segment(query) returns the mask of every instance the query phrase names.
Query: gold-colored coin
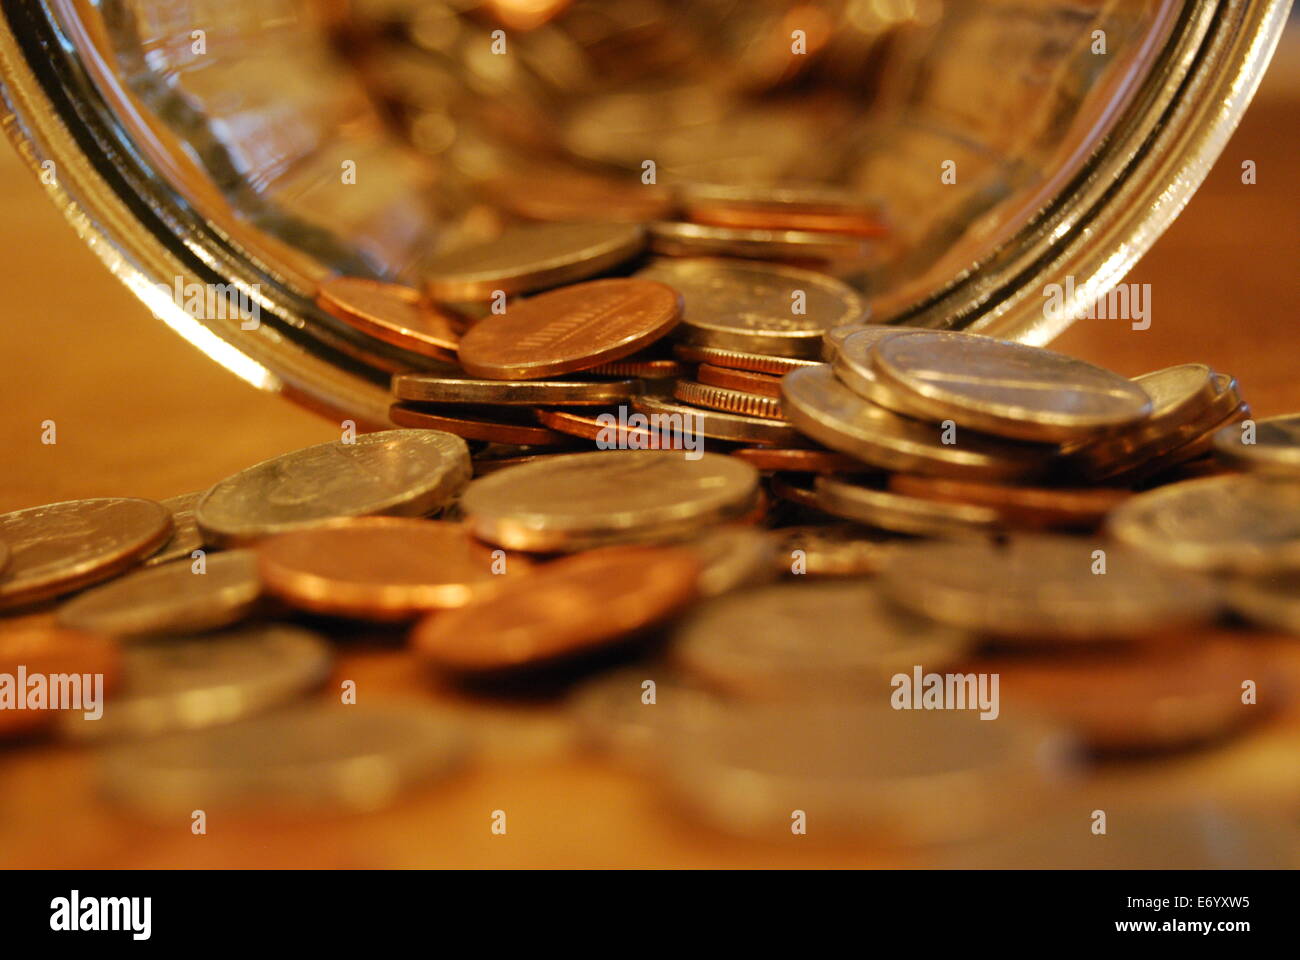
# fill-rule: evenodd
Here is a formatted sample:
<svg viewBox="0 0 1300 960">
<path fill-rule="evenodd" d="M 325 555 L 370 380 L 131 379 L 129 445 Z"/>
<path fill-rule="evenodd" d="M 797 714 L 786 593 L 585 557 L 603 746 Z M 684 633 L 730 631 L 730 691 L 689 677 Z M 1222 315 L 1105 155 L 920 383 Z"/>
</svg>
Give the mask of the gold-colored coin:
<svg viewBox="0 0 1300 960">
<path fill-rule="evenodd" d="M 832 364 L 850 336 L 857 335 L 855 357 L 869 365 L 869 351 L 878 342 L 888 336 L 918 331 L 914 328 L 877 324 L 849 324 L 826 331 L 823 337 L 821 360 Z"/>
<path fill-rule="evenodd" d="M 1120 429 L 1149 416 L 1153 403 L 1141 386 L 1115 373 L 1053 351 L 1027 345 L 948 332 L 924 331 L 901 337 L 887 337 L 876 343 L 871 352 L 876 378 L 888 387 L 885 397 L 897 412 L 938 422 L 952 420 L 962 427 L 1012 439 L 1043 442 L 1059 442 L 1084 439 L 1103 431 Z"/>
<path fill-rule="evenodd" d="M 779 399 L 781 394 L 780 377 L 748 371 L 732 369 L 703 363 L 696 369 L 696 379 L 702 384 L 771 397 Z"/>
<path fill-rule="evenodd" d="M 530 169 L 526 174 L 497 176 L 475 185 L 490 200 L 515 215 L 529 220 L 562 222 L 590 220 L 642 223 L 671 215 L 674 203 L 671 191 L 665 188 L 641 183 L 639 178 L 615 179 L 577 174 L 570 170 L 558 168 Z"/>
<path fill-rule="evenodd" d="M 1300 569 L 1300 482 L 1266 475 L 1227 475 L 1173 484 L 1136 495 L 1116 510 L 1109 518 L 1108 529 L 1115 538 L 1159 563 L 1192 570 L 1262 575 Z"/>
<path fill-rule="evenodd" d="M 842 233 L 864 237 L 880 237 L 888 232 L 878 206 L 832 189 L 785 186 L 759 187 L 710 184 L 689 184 L 683 191 L 683 205 L 687 217 L 697 223 L 736 227 Z"/>
<path fill-rule="evenodd" d="M 457 325 L 451 316 L 440 311 L 424 299 L 418 291 L 404 286 L 358 277 L 334 276 L 323 281 L 317 291 L 316 303 L 329 313 L 378 339 L 418 354 L 444 360 L 454 360 L 459 340 Z"/>
<path fill-rule="evenodd" d="M 200 632 L 236 623 L 251 613 L 262 594 L 255 557 L 250 550 L 234 550 L 205 557 L 200 565 L 187 559 L 138 571 L 78 595 L 59 609 L 58 621 L 69 628 L 112 635 L 142 635 L 178 632 Z"/>
<path fill-rule="evenodd" d="M 812 502 L 823 512 L 893 532 L 936 537 L 959 537 L 984 535 L 996 529 L 1001 521 L 996 510 L 974 505 L 917 498 L 847 482 L 834 477 L 818 476 L 815 482 Z"/>
<path fill-rule="evenodd" d="M 749 353 L 693 344 L 677 343 L 673 348 L 675 355 L 690 363 L 709 364 L 719 367 L 780 376 L 797 369 L 819 365 L 817 360 L 780 357 Z"/>
<path fill-rule="evenodd" d="M 608 450 L 545 461 L 504 470 L 473 481 L 460 500 L 460 508 L 472 533 L 484 540 L 510 549 L 550 552 L 580 550 L 608 544 L 673 540 L 697 533 L 702 525 L 738 518 L 753 508 L 758 487 L 758 472 L 748 465 L 723 455 L 705 453 L 692 460 L 677 451 Z"/>
<path fill-rule="evenodd" d="M 397 375 L 392 379 L 391 392 L 399 400 L 448 404 L 523 405 L 552 404 L 570 406 L 602 406 L 628 399 L 640 393 L 643 386 L 639 380 L 508 381 L 445 377 L 414 373 Z"/>
<path fill-rule="evenodd" d="M 1256 421 L 1252 435 L 1235 426 L 1223 427 L 1214 434 L 1213 444 L 1216 455 L 1231 465 L 1247 470 L 1279 474 L 1294 477 L 1300 477 L 1300 414 L 1286 414 Z"/>
<path fill-rule="evenodd" d="M 721 411 L 709 410 L 644 395 L 632 400 L 636 411 L 649 417 L 652 424 L 678 423 L 695 426 L 705 437 L 739 443 L 794 447 L 807 446 L 807 441 L 790 422 Z"/>
<path fill-rule="evenodd" d="M 1026 534 L 1001 543 L 973 539 L 899 546 L 882 573 L 882 583 L 891 598 L 909 610 L 964 629 L 1001 638 L 1006 643 L 1039 645 L 1045 642 L 1093 642 L 1121 640 L 1161 633 L 1211 619 L 1219 609 L 1219 598 L 1213 584 L 1197 576 L 1147 563 L 1145 557 L 1118 544 L 1095 539 Z"/>
<path fill-rule="evenodd" d="M 756 586 L 770 581 L 775 576 L 771 539 L 754 527 L 737 523 L 714 527 L 699 537 L 683 542 L 682 546 L 695 552 L 702 566 L 696 592 L 702 597 L 715 597 L 746 587 Z"/>
<path fill-rule="evenodd" d="M 867 257 L 873 249 L 862 236 L 801 230 L 786 230 L 726 227 L 695 223 L 661 222 L 648 224 L 649 245 L 652 252 L 671 257 L 731 257 L 758 260 L 792 261 L 803 260 L 859 260 Z"/>
<path fill-rule="evenodd" d="M 775 544 L 776 559 L 780 572 L 800 576 L 861 576 L 879 573 L 888 561 L 889 552 L 898 539 L 890 534 L 871 527 L 850 523 L 829 524 L 783 527 L 770 532 Z"/>
<path fill-rule="evenodd" d="M 730 455 L 746 461 L 761 471 L 813 472 L 818 473 L 863 473 L 872 469 L 856 459 L 835 451 L 812 449 L 754 447 L 731 450 Z"/>
<path fill-rule="evenodd" d="M 713 386 L 689 380 L 679 380 L 674 386 L 674 396 L 686 403 L 759 418 L 787 422 L 782 415 L 780 400 L 772 397 Z"/>
<path fill-rule="evenodd" d="M 101 498 L 55 503 L 0 515 L 0 538 L 8 547 L 11 555 L 6 573 L 0 580 L 0 610 L 26 605 L 65 594 L 111 577 L 135 565 L 166 542 L 173 530 L 170 513 L 157 502 L 132 498 Z"/>
<path fill-rule="evenodd" d="M 392 430 L 358 436 L 354 442 L 330 441 L 260 463 L 214 485 L 199 501 L 194 515 L 207 540 L 220 545 L 245 544 L 270 535 L 306 527 L 337 517 L 369 515 L 419 516 L 432 512 L 450 501 L 471 478 L 470 458 L 464 440 L 445 432 L 430 430 Z"/>
<path fill-rule="evenodd" d="M 864 399 L 843 385 L 825 364 L 787 374 L 783 380 L 783 411 L 801 432 L 831 448 L 886 469 L 978 479 L 1008 480 L 1027 479 L 1044 473 L 1050 468 L 1056 448 L 1040 445 L 1021 444 L 960 430 L 956 431 L 953 443 L 945 443 L 941 427 L 898 415 Z"/>
<path fill-rule="evenodd" d="M 696 595 L 700 566 L 696 555 L 683 547 L 616 547 L 590 551 L 542 565 L 531 576 L 520 578 L 510 589 L 422 620 L 411 634 L 415 652 L 440 668 L 458 674 L 487 674 L 541 665 L 584 656 L 629 639 L 681 609 Z"/>
<path fill-rule="evenodd" d="M 672 288 L 645 279 L 603 279 L 565 287 L 511 305 L 505 314 L 492 314 L 475 324 L 462 340 L 458 358 L 466 371 L 473 376 L 499 380 L 539 379 L 591 368 L 627 357 L 664 336 L 678 324 L 681 316 L 681 298 Z"/>
<path fill-rule="evenodd" d="M 657 260 L 636 274 L 640 278 L 659 281 L 677 290 L 684 299 L 684 315 L 679 337 L 692 344 L 759 354 L 808 359 L 819 357 L 822 335 L 826 330 L 863 319 L 868 309 L 857 293 L 842 282 L 816 272 L 749 261 L 700 258 L 696 259 Z"/>
<path fill-rule="evenodd" d="M 485 409 L 454 406 L 434 407 L 398 403 L 391 405 L 388 412 L 391 422 L 403 427 L 442 431 L 469 440 L 542 447 L 571 446 L 572 442 L 566 434 L 535 425 L 533 414 L 508 407 Z"/>
<path fill-rule="evenodd" d="M 322 614 L 380 621 L 403 620 L 431 610 L 456 608 L 498 587 L 509 578 L 528 571 L 532 565 L 525 556 L 508 557 L 475 541 L 461 524 L 391 517 L 369 517 L 336 521 L 311 529 L 284 534 L 262 541 L 257 548 L 258 568 L 267 590 L 294 607 Z"/>
<path fill-rule="evenodd" d="M 582 280 L 599 274 L 635 256 L 645 245 L 644 231 L 639 225 L 605 222 L 543 224 L 518 227 L 493 240 L 442 253 L 426 263 L 423 273 L 426 292 L 436 300 L 453 302 L 489 299 L 499 290 L 508 295 L 531 292 Z"/>
<path fill-rule="evenodd" d="M 1110 512 L 1132 495 L 1128 490 L 1112 488 L 1057 488 L 994 484 L 905 474 L 893 474 L 888 482 L 890 490 L 907 496 L 987 507 L 996 510 L 1004 526 L 1019 528 L 1068 529 L 1086 530 L 1096 528 Z"/>
<path fill-rule="evenodd" d="M 673 379 L 687 375 L 688 370 L 684 364 L 670 358 L 654 358 L 633 356 L 592 367 L 588 372 L 595 375 L 618 377 L 631 377 L 652 380 L 662 380 Z"/>
<path fill-rule="evenodd" d="M 1111 478 L 1111 482 L 1120 481 L 1130 485 L 1140 485 L 1209 454 L 1213 448 L 1214 435 L 1221 429 L 1242 422 L 1250 417 L 1251 411 L 1248 404 L 1241 403 L 1225 416 L 1217 420 L 1196 437 L 1161 455 L 1150 459 L 1139 466 L 1115 478 Z M 1216 410 L 1220 401 L 1217 396 L 1213 406 Z M 1197 427 L 1204 421 L 1198 419 Z"/>
<path fill-rule="evenodd" d="M 194 518 L 194 509 L 204 491 L 197 491 L 160 501 L 161 505 L 171 514 L 173 525 L 172 535 L 162 547 L 145 561 L 143 565 L 147 567 L 155 566 L 183 558 L 190 558 L 194 550 L 201 549 L 204 545 L 203 538 Z"/>
</svg>

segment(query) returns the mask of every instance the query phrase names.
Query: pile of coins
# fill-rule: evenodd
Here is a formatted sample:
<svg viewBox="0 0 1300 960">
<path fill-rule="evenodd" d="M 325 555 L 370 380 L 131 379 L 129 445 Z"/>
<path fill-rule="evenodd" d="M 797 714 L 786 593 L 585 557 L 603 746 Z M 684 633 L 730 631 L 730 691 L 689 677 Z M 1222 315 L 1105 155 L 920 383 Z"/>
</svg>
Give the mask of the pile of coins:
<svg viewBox="0 0 1300 960">
<path fill-rule="evenodd" d="M 13 617 L 0 637 L 0 672 L 101 675 L 110 690 L 101 718 L 74 711 L 0 710 L 0 735 L 49 734 L 100 746 L 106 787 L 118 800 L 163 817 L 217 804 L 381 806 L 415 783 L 449 775 L 472 754 L 472 723 L 419 703 L 359 706 L 315 695 L 330 676 L 335 643 L 368 628 L 405 645 L 426 672 L 463 690 L 573 691 L 566 709 L 575 739 L 661 785 L 683 810 L 727 832 L 776 839 L 804 814 L 820 836 L 904 848 L 1000 841 L 984 863 L 1014 862 L 1025 822 L 1060 798 L 1083 764 L 1212 745 L 1262 722 L 1285 703 L 1287 666 L 1244 625 L 1300 633 L 1300 415 L 1253 421 L 1232 377 L 1191 363 L 1129 379 L 1052 351 L 972 334 L 877 326 L 852 288 L 809 267 L 729 258 L 650 259 L 639 225 L 536 225 L 432 263 L 425 290 L 342 276 L 323 283 L 317 302 L 340 319 L 429 361 L 392 377 L 394 429 L 331 441 L 250 467 L 202 492 L 164 502 L 104 497 L 0 515 L 0 608 Z M 1283 833 L 1274 833 L 1259 861 L 1286 861 L 1300 852 Z M 1210 844 L 1185 845 L 1154 859 L 1213 861 Z M 804 202 L 787 198 L 767 208 L 790 216 Z"/>
</svg>

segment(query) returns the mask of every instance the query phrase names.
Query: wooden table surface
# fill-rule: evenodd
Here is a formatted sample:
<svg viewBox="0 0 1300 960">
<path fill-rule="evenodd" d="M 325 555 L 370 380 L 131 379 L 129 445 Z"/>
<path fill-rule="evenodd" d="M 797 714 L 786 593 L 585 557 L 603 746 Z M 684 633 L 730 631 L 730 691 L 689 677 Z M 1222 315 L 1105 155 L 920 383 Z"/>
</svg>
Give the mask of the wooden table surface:
<svg viewBox="0 0 1300 960">
<path fill-rule="evenodd" d="M 341 651 L 334 681 L 356 679 L 361 701 L 407 695 L 444 704 L 470 719 L 488 746 L 467 772 L 378 814 L 292 820 L 210 820 L 207 836 L 193 837 L 188 823 L 152 824 L 105 804 L 97 794 L 94 756 L 79 748 L 33 741 L 0 747 L 0 866 L 713 866 L 889 864 L 909 862 L 875 850 L 817 843 L 815 836 L 756 843 L 723 837 L 670 810 L 654 784 L 617 771 L 575 749 L 556 709 L 459 701 L 413 669 L 407 656 L 381 648 L 347 648 Z M 258 393 L 175 336 L 106 272 L 66 225 L 12 152 L 0 149 L 0 272 L 5 304 L 0 322 L 0 512 L 64 499 L 118 495 L 162 498 L 197 490 L 253 462 L 338 436 L 337 426 L 276 397 Z M 1184 214 L 1127 279 L 1152 286 L 1152 327 L 1134 332 L 1126 321 L 1081 320 L 1054 346 L 1129 375 L 1195 360 L 1235 375 L 1258 416 L 1300 410 L 1300 368 L 1297 350 L 1297 177 L 1300 44 L 1292 32 L 1238 132 Z M 1300 714 L 1292 705 L 1253 733 L 1213 749 L 1094 770 L 1070 801 L 1083 811 L 1129 801 L 1211 799 L 1300 821 Z M 1297 640 L 1260 637 L 1285 659 L 1300 691 Z M 491 812 L 500 809 L 509 817 L 505 837 L 489 832 Z M 1258 184 L 1240 183 L 1242 161 L 1257 163 Z M 57 422 L 57 445 L 39 442 L 45 419 Z"/>
</svg>

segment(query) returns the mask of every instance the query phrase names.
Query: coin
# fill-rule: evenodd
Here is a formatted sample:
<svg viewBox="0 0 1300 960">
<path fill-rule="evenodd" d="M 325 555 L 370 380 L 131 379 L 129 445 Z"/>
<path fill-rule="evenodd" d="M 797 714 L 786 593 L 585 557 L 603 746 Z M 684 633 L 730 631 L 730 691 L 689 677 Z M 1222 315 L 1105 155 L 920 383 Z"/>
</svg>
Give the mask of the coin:
<svg viewBox="0 0 1300 960">
<path fill-rule="evenodd" d="M 324 310 L 375 338 L 418 354 L 445 360 L 454 360 L 459 338 L 454 320 L 427 302 L 418 291 L 404 286 L 359 277 L 333 276 L 323 280 L 317 291 L 316 302 Z"/>
<path fill-rule="evenodd" d="M 435 408 L 397 403 L 389 407 L 389 419 L 400 426 L 446 432 L 467 439 L 499 443 L 547 447 L 572 445 L 569 436 L 529 422 L 535 418 L 530 412 L 519 413 L 508 409 L 495 408 L 491 412 L 492 419 L 487 419 L 487 411 L 466 409 L 461 407 Z M 469 413 L 478 414 L 470 418 Z"/>
<path fill-rule="evenodd" d="M 1251 411 L 1248 404 L 1242 402 L 1222 418 L 1217 418 L 1205 428 L 1203 420 L 1198 420 L 1192 429 L 1203 431 L 1188 441 L 1142 463 L 1138 466 L 1108 480 L 1135 486 L 1149 482 L 1153 478 L 1167 474 L 1175 468 L 1209 454 L 1213 448 L 1213 436 L 1224 427 L 1236 424 L 1250 417 Z M 1217 397 L 1210 410 L 1217 408 L 1220 402 Z"/>
<path fill-rule="evenodd" d="M 847 233 L 832 233 L 804 230 L 777 230 L 765 228 L 741 228 L 694 223 L 666 222 L 661 221 L 648 224 L 649 246 L 652 252 L 667 256 L 690 257 L 733 257 L 760 260 L 855 260 L 865 258 L 872 250 L 862 237 Z"/>
<path fill-rule="evenodd" d="M 636 411 L 649 417 L 652 429 L 656 423 L 693 425 L 704 437 L 738 443 L 798 447 L 807 445 L 806 439 L 790 422 L 721 411 L 711 410 L 673 402 L 652 396 L 643 395 L 632 400 Z"/>
<path fill-rule="evenodd" d="M 98 498 L 49 504 L 0 515 L 0 540 L 6 543 L 11 554 L 5 577 L 0 580 L 0 610 L 26 605 L 68 593 L 113 576 L 129 568 L 164 544 L 173 531 L 168 511 L 153 501 L 131 498 Z"/>
<path fill-rule="evenodd" d="M 701 571 L 697 591 L 700 597 L 715 597 L 744 587 L 765 583 L 775 576 L 771 541 L 766 535 L 750 526 L 732 524 L 713 528 L 699 537 L 684 542 L 683 546 L 695 551 L 701 563 Z"/>
<path fill-rule="evenodd" d="M 436 430 L 391 430 L 357 436 L 354 442 L 330 441 L 262 462 L 216 484 L 202 496 L 195 510 L 196 521 L 208 540 L 219 545 L 244 544 L 269 535 L 310 526 L 336 517 L 380 514 L 414 516 L 430 513 L 450 501 L 469 481 L 472 469 L 464 440 Z"/>
<path fill-rule="evenodd" d="M 439 667 L 456 673 L 487 673 L 555 662 L 589 654 L 630 637 L 674 614 L 695 596 L 701 564 L 692 552 L 682 548 L 620 546 L 594 550 L 545 564 L 528 577 L 520 578 L 510 589 L 420 621 L 410 635 L 417 654 Z"/>
<path fill-rule="evenodd" d="M 692 344 L 746 352 L 796 358 L 817 358 L 825 330 L 864 318 L 868 308 L 854 290 L 836 279 L 810 271 L 749 261 L 700 258 L 654 261 L 635 275 L 643 279 L 661 281 L 679 292 L 685 303 L 680 337 Z"/>
<path fill-rule="evenodd" d="M 781 230 L 800 230 L 841 233 L 865 237 L 879 237 L 888 233 L 878 207 L 825 190 L 794 187 L 771 187 L 725 186 L 709 184 L 692 184 L 684 191 L 683 204 L 687 218 L 696 222 L 730 227 Z"/>
<path fill-rule="evenodd" d="M 8 564 L 10 557 L 10 551 L 8 547 L 4 542 L 0 541 L 0 573 L 3 573 Z"/>
<path fill-rule="evenodd" d="M 12 685 L 13 702 L 5 703 L 6 697 L 0 697 L 0 738 L 40 729 L 55 723 L 64 709 L 76 708 L 76 698 L 80 698 L 81 712 L 94 711 L 102 704 L 91 702 L 115 683 L 120 669 L 121 653 L 117 643 L 105 636 L 53 626 L 29 624 L 9 627 L 0 632 L 0 674 L 7 675 Z M 31 686 L 31 678 L 43 677 L 48 686 L 57 677 L 69 678 L 64 688 L 74 697 L 71 704 L 60 702 L 58 711 L 50 698 L 41 699 L 41 708 L 32 708 L 29 701 L 37 687 Z"/>
<path fill-rule="evenodd" d="M 887 684 L 880 703 L 735 704 L 702 712 L 697 723 L 670 726 L 664 738 L 665 759 L 657 777 L 687 809 L 724 832 L 752 837 L 790 838 L 794 812 L 804 813 L 808 837 L 828 840 L 855 837 L 894 847 L 954 841 L 994 831 L 1036 809 L 1066 766 L 1066 742 L 1052 731 L 1003 716 L 996 722 L 983 722 L 975 712 L 950 710 L 894 710 L 886 703 Z"/>
<path fill-rule="evenodd" d="M 175 632 L 199 632 L 239 622 L 251 612 L 262 593 L 254 554 L 246 550 L 235 550 L 204 557 L 201 573 L 188 559 L 135 572 L 81 594 L 64 604 L 57 613 L 60 624 L 70 628 L 113 635 L 142 635 Z"/>
<path fill-rule="evenodd" d="M 1072 730 L 1091 749 L 1104 752 L 1143 751 L 1181 748 L 1223 736 L 1263 716 L 1268 707 L 1242 702 L 1242 681 L 1252 680 L 1263 693 L 1265 703 L 1281 702 L 1273 666 L 1254 648 L 1238 641 L 1193 639 L 1174 648 L 1138 648 L 1118 654 L 1044 658 L 1010 657 L 980 660 L 962 669 L 998 675 L 1004 712 L 1032 711 Z"/>
<path fill-rule="evenodd" d="M 1300 572 L 1288 572 L 1264 578 L 1242 579 L 1234 581 L 1227 586 L 1229 605 L 1238 615 L 1255 624 L 1266 628 L 1300 634 Z"/>
<path fill-rule="evenodd" d="M 620 360 L 614 361 L 590 368 L 589 373 L 603 376 L 622 377 L 632 377 L 651 380 L 672 379 L 686 375 L 688 371 L 684 364 L 672 359 L 660 358 L 641 358 L 633 356 Z"/>
<path fill-rule="evenodd" d="M 132 644 L 123 651 L 120 684 L 99 719 L 86 719 L 78 715 L 63 718 L 60 730 L 76 740 L 100 740 L 155 736 L 178 730 L 196 729 L 232 722 L 283 704 L 320 685 L 329 673 L 331 656 L 328 646 L 317 634 L 296 627 L 258 624 L 201 636 L 169 638 Z"/>
<path fill-rule="evenodd" d="M 1263 475 L 1227 475 L 1177 483 L 1136 495 L 1112 513 L 1106 527 L 1115 538 L 1154 561 L 1191 570 L 1262 575 L 1300 568 L 1300 482 Z"/>
<path fill-rule="evenodd" d="M 422 704 L 348 705 L 303 705 L 207 730 L 189 731 L 114 747 L 103 759 L 102 775 L 110 797 L 145 813 L 168 818 L 187 815 L 195 808 L 220 810 L 254 804 L 260 809 L 287 807 L 293 812 L 331 807 L 372 812 L 393 803 L 402 792 L 450 774 L 467 758 L 470 744 L 462 727 Z"/>
<path fill-rule="evenodd" d="M 869 350 L 884 337 L 918 331 L 914 328 L 877 324 L 846 324 L 826 331 L 823 335 L 821 358 L 824 362 L 832 363 L 850 336 L 858 335 L 859 339 L 855 342 L 862 360 L 869 360 Z"/>
<path fill-rule="evenodd" d="M 974 505 L 916 498 L 848 482 L 829 476 L 817 476 L 811 502 L 826 513 L 894 532 L 925 536 L 956 537 L 987 534 L 999 527 L 1000 517 L 996 510 Z"/>
<path fill-rule="evenodd" d="M 422 273 L 426 290 L 433 299 L 452 302 L 488 299 L 499 290 L 509 295 L 530 292 L 582 280 L 601 273 L 636 255 L 645 244 L 644 232 L 640 225 L 600 222 L 538 224 L 513 228 L 498 238 L 438 254 L 426 264 Z"/>
<path fill-rule="evenodd" d="M 1013 439 L 1042 442 L 1076 440 L 1135 423 L 1152 412 L 1151 400 L 1141 386 L 1117 374 L 1059 353 L 1026 345 L 947 332 L 923 331 L 903 337 L 885 337 L 871 349 L 875 374 L 888 388 L 887 397 L 898 412 L 935 421 L 954 420 L 963 427 Z"/>
<path fill-rule="evenodd" d="M 862 462 L 843 454 L 832 451 L 809 449 L 790 449 L 754 447 L 731 450 L 730 455 L 743 460 L 761 471 L 815 472 L 822 473 L 858 473 L 870 470 Z"/>
<path fill-rule="evenodd" d="M 783 421 L 780 400 L 772 397 L 712 386 L 688 380 L 679 380 L 674 387 L 674 396 L 686 403 L 764 419 Z"/>
<path fill-rule="evenodd" d="M 707 363 L 715 366 L 781 376 L 793 370 L 819 365 L 816 360 L 781 357 L 749 353 L 693 344 L 678 343 L 673 346 L 674 354 L 690 363 Z"/>
<path fill-rule="evenodd" d="M 844 523 L 840 524 L 806 525 L 780 528 L 768 534 L 774 539 L 776 559 L 780 572 L 809 577 L 832 576 L 856 576 L 878 573 L 888 560 L 890 549 L 899 540 L 877 529 L 857 524 Z"/>
<path fill-rule="evenodd" d="M 700 383 L 722 388 L 773 397 L 780 399 L 780 377 L 706 364 L 701 364 L 696 372 L 696 378 Z"/>
<path fill-rule="evenodd" d="M 260 572 L 268 591 L 295 607 L 317 613 L 371 620 L 400 620 L 433 610 L 457 607 L 498 586 L 508 576 L 526 572 L 532 565 L 525 556 L 508 557 L 475 541 L 460 524 L 400 518 L 372 517 L 334 521 L 312 529 L 286 533 L 260 542 L 257 551 Z"/>
<path fill-rule="evenodd" d="M 801 432 L 826 446 L 886 469 L 969 478 L 1002 480 L 1027 479 L 1046 472 L 1054 452 L 1053 448 L 1011 442 L 958 430 L 955 443 L 943 443 L 944 434 L 938 426 L 903 417 L 859 397 L 837 380 L 829 367 L 824 364 L 787 374 L 783 380 L 783 411 Z"/>
<path fill-rule="evenodd" d="M 1058 488 L 1005 485 L 894 473 L 889 480 L 889 490 L 908 496 L 993 508 L 1004 525 L 1025 528 L 1088 530 L 1097 528 L 1109 512 L 1133 495 L 1128 490 L 1109 488 Z"/>
<path fill-rule="evenodd" d="M 658 449 L 660 435 L 640 426 L 621 424 L 610 414 L 591 416 L 570 411 L 538 409 L 534 413 L 537 421 L 547 427 L 562 434 L 597 441 L 613 441 L 612 446 L 617 449 Z M 610 420 L 602 420 L 600 416 L 608 416 Z"/>
<path fill-rule="evenodd" d="M 606 544 L 675 539 L 698 531 L 702 525 L 737 518 L 753 508 L 758 487 L 758 473 L 749 465 L 719 454 L 702 454 L 698 460 L 686 459 L 681 453 L 664 451 L 610 450 L 572 456 L 504 470 L 474 481 L 461 498 L 461 508 L 471 531 L 481 539 L 511 549 L 539 551 L 573 551 Z"/>
<path fill-rule="evenodd" d="M 622 180 L 577 174 L 559 167 L 553 169 L 531 170 L 525 175 L 506 175 L 491 178 L 476 185 L 490 200 L 517 216 L 538 221 L 566 221 L 591 220 L 642 223 L 671 215 L 674 202 L 671 192 L 663 187 L 644 184 L 638 180 Z"/>
<path fill-rule="evenodd" d="M 897 547 L 882 575 L 882 584 L 890 598 L 909 610 L 957 627 L 997 637 L 1008 643 L 1037 646 L 1046 641 L 1111 641 L 1151 635 L 1206 621 L 1216 614 L 1220 598 L 1212 583 L 1176 570 L 1148 564 L 1142 555 L 1099 539 L 1024 534 L 1002 544 L 975 540 L 924 543 Z"/>
<path fill-rule="evenodd" d="M 786 583 L 738 592 L 698 605 L 672 630 L 671 657 L 686 671 L 737 697 L 788 699 L 823 699 L 836 697 L 885 701 L 891 691 L 888 680 L 899 671 L 910 671 L 915 663 L 939 670 L 966 654 L 971 644 L 967 634 L 890 606 L 869 581 L 840 579 L 806 584 Z"/>
<path fill-rule="evenodd" d="M 203 537 L 194 518 L 194 509 L 203 491 L 198 491 L 160 501 L 161 505 L 171 514 L 173 525 L 172 535 L 160 549 L 143 562 L 143 566 L 148 567 L 155 566 L 178 559 L 191 557 L 193 551 L 204 547 Z"/>
<path fill-rule="evenodd" d="M 431 376 L 426 374 L 399 374 L 392 378 L 392 394 L 400 400 L 449 404 L 527 405 L 546 404 L 577 406 L 600 406 L 627 399 L 641 392 L 640 380 L 542 381 L 505 381 Z"/>
<path fill-rule="evenodd" d="M 642 278 L 595 280 L 566 287 L 512 304 L 504 314 L 491 314 L 473 326 L 462 339 L 459 358 L 464 369 L 473 376 L 502 380 L 538 379 L 594 367 L 627 357 L 671 331 L 681 318 L 681 298 L 672 288 Z"/>
<path fill-rule="evenodd" d="M 1240 427 L 1230 426 L 1222 428 L 1214 434 L 1213 445 L 1216 454 L 1225 461 L 1242 469 L 1294 476 L 1300 475 L 1300 414 L 1286 414 L 1256 421 L 1251 444 L 1244 442 L 1247 435 Z"/>
</svg>

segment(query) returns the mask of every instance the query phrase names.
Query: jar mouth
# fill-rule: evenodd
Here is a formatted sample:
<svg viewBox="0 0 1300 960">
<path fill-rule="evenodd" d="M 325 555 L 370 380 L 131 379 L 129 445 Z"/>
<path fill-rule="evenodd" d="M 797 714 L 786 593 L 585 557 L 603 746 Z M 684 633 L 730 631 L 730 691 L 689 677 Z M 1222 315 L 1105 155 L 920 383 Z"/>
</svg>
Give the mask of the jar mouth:
<svg viewBox="0 0 1300 960">
<path fill-rule="evenodd" d="M 885 230 L 840 275 L 868 295 L 877 321 L 976 331 L 1036 343 L 1050 341 L 1091 298 L 1110 289 L 1166 228 L 1202 181 L 1248 104 L 1283 28 L 1288 4 L 1201 0 L 1060 6 L 925 0 L 884 4 L 656 3 L 636 8 L 583 2 L 329 3 L 308 0 L 220 4 L 0 0 L 0 72 L 10 134 L 74 225 L 117 275 L 183 336 L 248 381 L 329 411 L 383 425 L 390 373 L 437 366 L 337 320 L 313 302 L 319 281 L 337 272 L 418 283 L 421 264 L 435 249 L 491 235 L 513 216 L 538 217 L 536 199 L 577 183 L 642 184 L 645 160 L 653 160 L 656 185 L 673 191 L 822 190 L 877 213 Z M 241 315 L 195 316 L 165 290 L 191 283 L 228 286 L 259 314 L 252 330 Z M 643 219 L 655 212 L 600 197 L 592 214 Z M 1044 289 L 1067 280 L 1080 302 L 1045 311 Z"/>
</svg>

